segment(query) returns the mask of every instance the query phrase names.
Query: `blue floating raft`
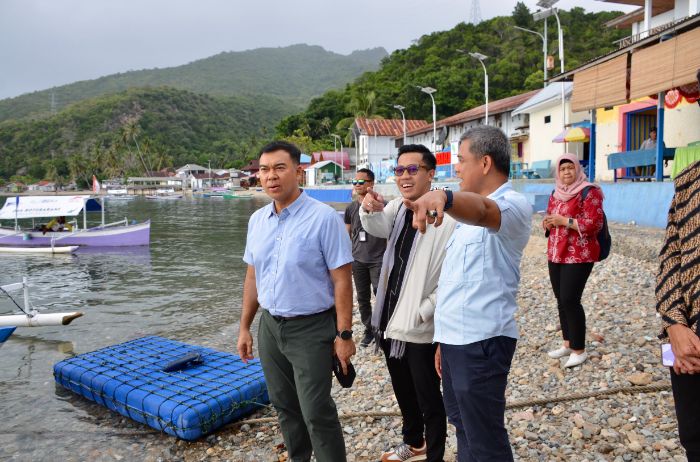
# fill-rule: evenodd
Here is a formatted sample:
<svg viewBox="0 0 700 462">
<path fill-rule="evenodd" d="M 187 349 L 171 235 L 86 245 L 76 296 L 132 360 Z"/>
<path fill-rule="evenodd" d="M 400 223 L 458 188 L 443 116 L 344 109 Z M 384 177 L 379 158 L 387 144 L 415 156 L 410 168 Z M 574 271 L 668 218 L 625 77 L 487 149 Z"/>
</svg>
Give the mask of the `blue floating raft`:
<svg viewBox="0 0 700 462">
<path fill-rule="evenodd" d="M 269 402 L 265 380 L 259 361 L 255 360 L 245 364 L 235 355 L 154 336 L 150 336 L 83 354 L 54 364 L 54 375 L 56 382 L 72 391 L 125 416 L 182 439 L 192 441 L 250 413 Z M 164 373 L 163 368 L 176 368 L 179 360 L 181 369 Z M 197 361 L 191 360 L 196 355 Z"/>
</svg>

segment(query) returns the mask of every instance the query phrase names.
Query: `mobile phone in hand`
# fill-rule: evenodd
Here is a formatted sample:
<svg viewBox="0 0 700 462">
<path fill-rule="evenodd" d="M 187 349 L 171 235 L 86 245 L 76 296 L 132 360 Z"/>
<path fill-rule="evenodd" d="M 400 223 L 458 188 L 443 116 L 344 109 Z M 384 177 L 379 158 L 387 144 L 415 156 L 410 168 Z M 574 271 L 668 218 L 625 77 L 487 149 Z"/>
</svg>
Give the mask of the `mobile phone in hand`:
<svg viewBox="0 0 700 462">
<path fill-rule="evenodd" d="M 662 344 L 661 346 L 662 366 L 673 367 L 675 361 L 675 357 L 672 350 L 671 344 Z"/>
</svg>

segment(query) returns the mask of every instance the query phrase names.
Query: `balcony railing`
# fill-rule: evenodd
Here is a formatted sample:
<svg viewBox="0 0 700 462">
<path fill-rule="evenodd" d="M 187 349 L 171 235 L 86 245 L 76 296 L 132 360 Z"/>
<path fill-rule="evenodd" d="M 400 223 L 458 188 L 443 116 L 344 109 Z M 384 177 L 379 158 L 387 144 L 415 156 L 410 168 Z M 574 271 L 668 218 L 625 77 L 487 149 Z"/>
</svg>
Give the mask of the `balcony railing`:
<svg viewBox="0 0 700 462">
<path fill-rule="evenodd" d="M 650 36 L 652 36 L 671 28 L 681 22 L 685 21 L 688 17 L 686 16 L 672 21 L 656 27 L 650 29 L 650 30 L 641 32 L 624 38 L 616 41 L 614 43 L 618 44 L 619 49 L 627 47 L 637 42 Z"/>
</svg>

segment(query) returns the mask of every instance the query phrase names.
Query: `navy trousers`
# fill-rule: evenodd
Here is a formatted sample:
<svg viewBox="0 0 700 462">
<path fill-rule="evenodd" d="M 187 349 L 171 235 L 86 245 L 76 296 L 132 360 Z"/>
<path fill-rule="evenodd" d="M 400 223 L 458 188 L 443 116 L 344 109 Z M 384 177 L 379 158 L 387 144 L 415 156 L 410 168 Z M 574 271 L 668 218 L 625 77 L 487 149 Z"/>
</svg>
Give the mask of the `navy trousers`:
<svg viewBox="0 0 700 462">
<path fill-rule="evenodd" d="M 517 341 L 511 337 L 499 336 L 466 345 L 440 344 L 443 385 L 443 397 L 448 420 L 456 429 L 458 448 L 458 462 L 504 462 L 513 461 L 513 456 L 504 422 L 505 404 L 505 391 L 509 372 Z"/>
</svg>

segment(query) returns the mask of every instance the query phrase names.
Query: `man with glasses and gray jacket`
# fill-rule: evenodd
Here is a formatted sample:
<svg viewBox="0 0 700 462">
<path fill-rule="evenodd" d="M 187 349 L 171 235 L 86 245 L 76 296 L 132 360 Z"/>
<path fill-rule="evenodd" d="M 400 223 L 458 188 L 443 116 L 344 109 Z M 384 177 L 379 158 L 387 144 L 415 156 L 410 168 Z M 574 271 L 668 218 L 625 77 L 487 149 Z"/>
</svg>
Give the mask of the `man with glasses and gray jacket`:
<svg viewBox="0 0 700 462">
<path fill-rule="evenodd" d="M 430 191 L 436 168 L 436 157 L 423 145 L 403 145 L 398 152 L 397 164 L 394 171 L 401 196 L 385 205 L 382 197 L 372 190 L 368 191 L 362 203 L 360 216 L 363 228 L 372 235 L 389 239 L 384 254 L 376 300 L 372 315 L 372 322 L 377 348 L 384 352 L 395 395 L 403 417 L 403 443 L 384 453 L 381 462 L 426 460 L 432 462 L 443 461 L 446 436 L 446 416 L 440 389 L 440 380 L 434 367 L 436 346 L 433 342 L 433 317 L 436 301 L 437 285 L 447 243 L 456 223 L 449 218 L 440 228 L 430 226 L 423 235 L 412 227 L 413 213 L 403 205 L 403 199 L 416 200 Z"/>
</svg>

